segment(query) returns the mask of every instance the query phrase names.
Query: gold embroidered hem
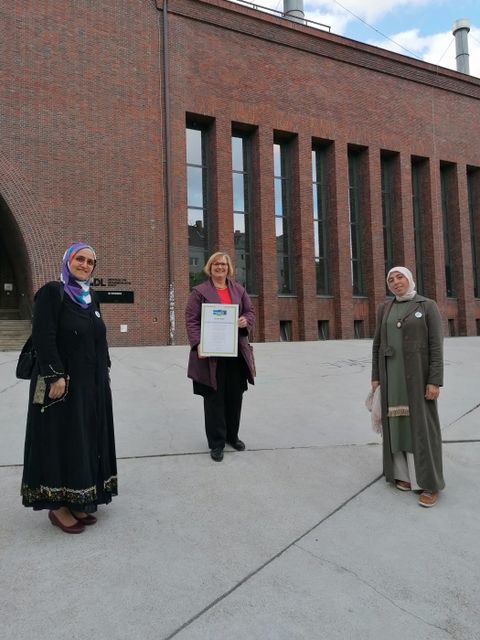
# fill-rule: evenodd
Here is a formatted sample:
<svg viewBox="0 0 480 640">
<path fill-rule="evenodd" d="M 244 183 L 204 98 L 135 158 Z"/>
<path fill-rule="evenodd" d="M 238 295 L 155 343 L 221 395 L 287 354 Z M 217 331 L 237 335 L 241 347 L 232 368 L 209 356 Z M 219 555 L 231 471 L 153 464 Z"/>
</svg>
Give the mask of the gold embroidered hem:
<svg viewBox="0 0 480 640">
<path fill-rule="evenodd" d="M 38 488 L 32 488 L 23 483 L 21 491 L 23 502 L 25 506 L 33 506 L 37 503 L 42 502 L 56 502 L 60 503 L 64 502 L 74 504 L 87 504 L 96 502 L 97 498 L 97 489 L 95 485 L 84 489 L 73 489 L 66 487 L 61 487 L 57 488 L 41 486 Z M 110 476 L 103 484 L 104 492 L 117 496 L 118 484 L 117 476 Z"/>
<path fill-rule="evenodd" d="M 113 493 L 111 494 L 117 495 L 118 491 L 118 480 L 116 475 L 109 477 L 105 482 L 104 480 L 104 491 L 108 493 Z"/>
<path fill-rule="evenodd" d="M 389 406 L 387 416 L 390 417 L 410 416 L 409 410 L 409 406 L 401 405 L 399 406 Z"/>
</svg>

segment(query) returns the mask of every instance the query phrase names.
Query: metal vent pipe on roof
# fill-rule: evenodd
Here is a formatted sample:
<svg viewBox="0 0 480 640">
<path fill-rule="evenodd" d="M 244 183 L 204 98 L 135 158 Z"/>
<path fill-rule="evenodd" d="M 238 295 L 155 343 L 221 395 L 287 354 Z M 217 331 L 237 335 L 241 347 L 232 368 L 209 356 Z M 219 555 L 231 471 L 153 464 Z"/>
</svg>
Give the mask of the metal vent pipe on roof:
<svg viewBox="0 0 480 640">
<path fill-rule="evenodd" d="M 284 17 L 290 20 L 303 23 L 305 22 L 304 5 L 303 0 L 284 0 Z"/>
<path fill-rule="evenodd" d="M 459 19 L 453 24 L 452 31 L 455 38 L 456 48 L 456 61 L 457 71 L 466 74 L 470 74 L 469 67 L 468 34 L 470 30 L 470 23 L 468 19 Z"/>
</svg>

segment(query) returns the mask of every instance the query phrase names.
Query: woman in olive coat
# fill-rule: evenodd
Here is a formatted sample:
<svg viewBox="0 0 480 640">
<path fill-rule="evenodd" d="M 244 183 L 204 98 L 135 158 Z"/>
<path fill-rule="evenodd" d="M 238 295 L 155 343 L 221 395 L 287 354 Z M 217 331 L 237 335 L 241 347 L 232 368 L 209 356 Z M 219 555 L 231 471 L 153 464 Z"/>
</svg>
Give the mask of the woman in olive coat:
<svg viewBox="0 0 480 640">
<path fill-rule="evenodd" d="M 436 402 L 443 382 L 443 335 L 441 318 L 436 303 L 432 300 L 417 294 L 411 272 L 406 267 L 395 267 L 387 274 L 387 285 L 395 298 L 379 306 L 373 345 L 372 370 L 372 390 L 380 384 L 382 407 L 383 444 L 383 466 L 386 479 L 402 491 L 420 490 L 419 505 L 426 507 L 436 505 L 439 490 L 444 488 L 441 432 Z"/>
</svg>

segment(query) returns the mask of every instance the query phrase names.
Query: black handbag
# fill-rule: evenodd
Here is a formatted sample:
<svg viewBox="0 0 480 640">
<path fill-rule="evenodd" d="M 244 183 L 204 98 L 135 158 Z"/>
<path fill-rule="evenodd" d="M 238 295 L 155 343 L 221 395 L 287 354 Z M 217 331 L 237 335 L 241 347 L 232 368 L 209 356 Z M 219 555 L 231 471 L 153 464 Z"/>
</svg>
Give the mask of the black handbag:
<svg viewBox="0 0 480 640">
<path fill-rule="evenodd" d="M 33 345 L 32 336 L 30 336 L 25 343 L 19 356 L 16 368 L 16 378 L 24 380 L 30 380 L 31 378 L 36 359 L 36 353 Z"/>
<path fill-rule="evenodd" d="M 16 378 L 30 381 L 36 360 L 36 352 L 33 343 L 32 336 L 30 335 L 23 347 L 19 356 L 16 368 Z M 64 287 L 60 285 L 59 290 L 60 299 L 63 303 L 64 293 Z"/>
</svg>

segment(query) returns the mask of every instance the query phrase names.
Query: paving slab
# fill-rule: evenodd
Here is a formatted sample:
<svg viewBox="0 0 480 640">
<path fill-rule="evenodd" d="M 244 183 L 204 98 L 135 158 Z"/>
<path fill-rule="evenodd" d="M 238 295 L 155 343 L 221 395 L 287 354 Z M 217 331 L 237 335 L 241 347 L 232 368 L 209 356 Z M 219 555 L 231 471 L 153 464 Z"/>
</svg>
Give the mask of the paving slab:
<svg viewBox="0 0 480 640">
<path fill-rule="evenodd" d="M 258 376 L 255 386 L 245 393 L 241 432 L 252 448 L 291 447 L 378 443 L 378 437 L 371 431 L 364 401 L 370 387 L 371 340 L 352 340 L 299 343 L 271 343 L 255 345 Z M 193 395 L 191 382 L 185 376 L 189 349 L 184 346 L 173 347 L 111 348 L 117 455 L 122 456 L 136 456 L 172 453 L 199 452 L 205 450 L 202 399 Z M 478 384 L 480 377 L 480 338 L 469 338 L 451 338 L 445 340 L 445 386 L 442 390 L 439 405 L 441 423 L 445 428 L 479 403 Z M 0 464 L 20 464 L 22 458 L 28 382 L 15 380 L 13 373 L 18 353 L 0 352 L 0 386 L 2 441 Z"/>
<path fill-rule="evenodd" d="M 33 513 L 18 506 L 21 468 L 0 468 L 0 481 L 3 493 L 2 513 L 10 516 L 2 521 L 0 563 L 2 570 L 0 597 L 2 623 L 13 633 L 8 638 L 64 638 L 77 633 L 80 623 L 88 636 L 108 617 L 108 628 L 94 631 L 100 639 L 165 638 L 195 612 L 200 611 L 270 559 L 378 476 L 380 453 L 379 446 L 345 446 L 336 448 L 233 452 L 227 453 L 222 464 L 213 463 L 207 454 L 188 455 L 122 460 L 119 465 L 120 495 L 110 506 L 99 510 L 99 522 L 79 536 L 68 536 L 51 526 L 44 513 Z M 44 611 L 54 603 L 62 622 L 58 629 L 52 629 Z M 23 615 L 27 602 L 29 615 Z M 325 477 L 331 478 L 326 488 Z"/>
<path fill-rule="evenodd" d="M 255 640 L 260 637 L 281 640 L 303 639 L 328 640 L 375 640 L 388 637 L 393 640 L 402 640 L 407 637 L 417 640 L 473 640 L 480 637 L 480 551 L 478 545 L 480 526 L 480 498 L 473 479 L 478 468 L 480 450 L 463 444 L 451 444 L 446 447 L 445 464 L 449 484 L 435 509 L 423 509 L 417 505 L 417 494 L 402 493 L 380 480 L 374 483 L 265 567 L 177 634 L 178 640 L 192 640 L 196 638 L 228 638 L 232 640 Z"/>
<path fill-rule="evenodd" d="M 167 640 L 171 638 L 207 640 L 363 639 L 395 638 L 477 640 L 480 636 L 478 580 L 480 561 L 477 550 L 480 528 L 476 478 L 480 460 L 477 423 L 480 337 L 445 340 L 445 382 L 439 405 L 445 441 L 444 458 L 447 488 L 434 510 L 418 508 L 413 494 L 402 494 L 387 486 L 381 477 L 381 439 L 372 432 L 364 401 L 370 382 L 370 340 L 255 344 L 258 372 L 257 384 L 245 396 L 241 433 L 249 449 L 241 453 L 228 450 L 223 463 L 212 463 L 206 449 L 201 398 L 193 396 L 186 374 L 188 347 L 115 348 L 111 350 L 120 494 L 109 507 L 99 509 L 99 523 L 79 536 L 68 536 L 51 526 L 44 514 L 21 508 L 19 492 L 28 384 L 13 377 L 17 353 L 0 353 L 0 620 L 2 640 L 85 638 L 94 636 L 99 640 Z"/>
<path fill-rule="evenodd" d="M 442 436 L 444 441 L 480 441 L 480 405 L 477 405 L 466 413 L 448 425 L 443 429 Z M 479 394 L 479 401 L 480 399 L 480 392 Z"/>
</svg>

